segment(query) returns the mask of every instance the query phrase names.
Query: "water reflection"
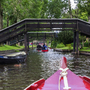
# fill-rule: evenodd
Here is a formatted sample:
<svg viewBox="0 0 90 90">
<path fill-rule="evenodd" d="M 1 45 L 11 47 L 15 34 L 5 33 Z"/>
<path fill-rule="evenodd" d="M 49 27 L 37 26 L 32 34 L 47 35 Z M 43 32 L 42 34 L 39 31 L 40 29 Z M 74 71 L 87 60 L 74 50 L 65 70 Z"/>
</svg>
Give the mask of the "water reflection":
<svg viewBox="0 0 90 90">
<path fill-rule="evenodd" d="M 70 69 L 72 71 L 78 75 L 84 75 L 89 76 L 90 74 L 90 56 L 86 56 L 78 55 L 80 56 L 74 55 L 73 55 L 70 53 L 65 53 L 53 51 L 53 49 L 50 49 L 49 52 L 39 52 L 35 50 L 31 50 L 29 53 L 26 63 L 22 64 L 8 65 L 0 65 L 0 90 L 22 90 L 30 84 L 35 81 L 41 78 L 45 78 L 46 79 L 54 73 L 59 69 L 59 65 L 60 59 L 63 55 L 64 56 L 67 58 L 68 62 L 68 66 Z"/>
</svg>

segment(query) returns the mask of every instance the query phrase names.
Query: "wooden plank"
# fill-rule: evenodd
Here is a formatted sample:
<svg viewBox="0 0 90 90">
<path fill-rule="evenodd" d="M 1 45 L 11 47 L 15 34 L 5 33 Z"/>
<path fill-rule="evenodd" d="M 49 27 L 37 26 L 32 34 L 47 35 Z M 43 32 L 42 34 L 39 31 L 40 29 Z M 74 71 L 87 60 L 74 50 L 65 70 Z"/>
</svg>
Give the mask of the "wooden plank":
<svg viewBox="0 0 90 90">
<path fill-rule="evenodd" d="M 85 34 L 90 35 L 90 25 L 85 25 L 87 24 L 81 23 L 79 21 L 78 25 L 78 29 L 80 33 L 84 33 Z"/>
<path fill-rule="evenodd" d="M 14 37 L 25 33 L 25 31 L 21 31 L 23 32 L 15 33 L 14 35 L 10 36 L 7 35 L 6 37 L 2 37 L 0 40 L 0 43 L 10 40 Z"/>
<path fill-rule="evenodd" d="M 25 28 L 25 25 L 17 29 L 7 33 L 3 34 L 1 34 L 0 38 L 3 38 L 5 36 L 10 36 L 21 31 Z"/>
<path fill-rule="evenodd" d="M 50 27 L 55 28 L 76 28 L 76 24 L 27 24 L 26 27 L 29 28 L 52 28 Z"/>
<path fill-rule="evenodd" d="M 26 24 L 25 23 L 25 21 L 23 21 L 18 23 L 17 23 L 10 26 L 4 29 L 0 30 L 0 35 L 2 32 L 2 35 L 5 31 L 5 33 L 8 32 L 8 31 L 18 27 L 18 26 Z"/>
</svg>

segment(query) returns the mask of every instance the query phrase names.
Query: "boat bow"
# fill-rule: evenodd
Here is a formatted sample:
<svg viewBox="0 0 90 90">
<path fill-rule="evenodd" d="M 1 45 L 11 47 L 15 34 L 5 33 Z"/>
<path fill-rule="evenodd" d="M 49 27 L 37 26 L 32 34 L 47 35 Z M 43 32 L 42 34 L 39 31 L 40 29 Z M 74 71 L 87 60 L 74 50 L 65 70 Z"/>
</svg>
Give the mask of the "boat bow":
<svg viewBox="0 0 90 90">
<path fill-rule="evenodd" d="M 60 64 L 60 69 L 57 71 L 51 76 L 46 80 L 44 81 L 43 79 L 39 80 L 33 84 L 32 84 L 29 86 L 27 86 L 29 87 L 23 90 L 27 90 L 65 90 L 63 89 L 68 90 L 90 90 L 90 79 L 86 77 L 80 77 L 75 74 L 67 68 L 67 61 L 65 57 L 63 57 L 60 62 L 61 66 Z M 35 88 L 30 88 L 33 87 L 34 84 Z"/>
</svg>

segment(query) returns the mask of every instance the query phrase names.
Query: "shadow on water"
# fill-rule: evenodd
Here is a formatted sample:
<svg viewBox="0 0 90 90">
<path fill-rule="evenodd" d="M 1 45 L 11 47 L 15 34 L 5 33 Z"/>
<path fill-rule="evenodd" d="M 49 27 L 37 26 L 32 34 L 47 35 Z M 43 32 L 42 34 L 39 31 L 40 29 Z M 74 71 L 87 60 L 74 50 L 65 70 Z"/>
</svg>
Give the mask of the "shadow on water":
<svg viewBox="0 0 90 90">
<path fill-rule="evenodd" d="M 0 65 L 0 90 L 22 90 L 30 84 L 35 81 L 41 78 L 47 79 L 50 76 L 54 73 L 59 69 L 59 65 L 60 59 L 63 55 L 64 56 L 67 58 L 68 64 L 69 69 L 78 75 L 85 75 L 89 77 L 90 73 L 90 56 L 85 56 L 81 55 L 77 56 L 78 55 L 73 55 L 70 53 L 65 53 L 53 51 L 53 49 L 50 49 L 49 52 L 39 52 L 35 50 L 30 50 L 29 55 L 28 55 L 26 63 L 22 64 L 8 65 Z"/>
</svg>

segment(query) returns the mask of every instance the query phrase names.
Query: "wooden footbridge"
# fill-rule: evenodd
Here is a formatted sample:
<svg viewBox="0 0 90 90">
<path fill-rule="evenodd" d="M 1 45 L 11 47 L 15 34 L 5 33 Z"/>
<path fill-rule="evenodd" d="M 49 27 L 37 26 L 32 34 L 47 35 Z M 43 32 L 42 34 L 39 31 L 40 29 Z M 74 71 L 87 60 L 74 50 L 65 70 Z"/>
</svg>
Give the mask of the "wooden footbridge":
<svg viewBox="0 0 90 90">
<path fill-rule="evenodd" d="M 61 31 L 66 30 L 73 30 L 74 34 L 74 40 L 73 38 L 74 46 L 73 51 L 78 53 L 79 37 L 79 33 L 83 34 L 87 36 L 90 36 L 90 25 L 89 23 L 79 19 L 25 19 L 8 27 L 0 31 L 0 43 L 6 43 L 4 42 L 9 41 L 13 39 L 17 38 L 18 43 L 19 42 L 23 40 L 25 41 L 25 49 L 27 52 L 28 46 L 28 40 L 27 38 L 31 36 L 29 35 L 27 34 L 31 32 L 42 31 L 52 31 L 56 30 L 60 31 L 63 30 Z"/>
</svg>

